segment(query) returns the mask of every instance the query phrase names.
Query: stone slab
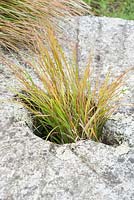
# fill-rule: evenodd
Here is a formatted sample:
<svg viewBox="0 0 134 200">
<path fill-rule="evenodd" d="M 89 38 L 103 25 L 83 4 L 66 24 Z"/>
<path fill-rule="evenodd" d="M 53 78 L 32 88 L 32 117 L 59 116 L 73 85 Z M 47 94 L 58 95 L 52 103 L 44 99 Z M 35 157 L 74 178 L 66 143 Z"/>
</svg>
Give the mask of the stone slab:
<svg viewBox="0 0 134 200">
<path fill-rule="evenodd" d="M 0 116 L 6 120 L 5 127 L 2 128 L 0 123 L 1 130 L 0 133 L 0 156 L 1 160 L 0 165 L 0 199 L 5 200 L 23 200 L 43 199 L 48 200 L 84 200 L 98 200 L 119 200 L 117 199 L 127 200 L 132 199 L 134 192 L 133 188 L 134 182 L 134 149 L 129 147 L 126 145 L 122 145 L 117 148 L 110 147 L 110 146 L 90 141 L 81 141 L 75 144 L 65 145 L 56 145 L 49 142 L 46 142 L 41 139 L 36 137 L 26 125 L 24 115 L 26 111 L 18 109 L 10 105 L 10 110 L 6 109 L 8 105 L 4 105 L 7 106 L 0 109 L 2 114 L 2 109 L 7 115 L 10 111 L 10 117 L 8 120 L 4 116 Z M 23 112 L 23 117 L 19 118 L 15 116 L 20 112 L 20 116 Z"/>
<path fill-rule="evenodd" d="M 8 90 L 9 86 L 13 86 L 18 84 L 13 75 L 5 65 L 0 65 L 0 154 L 0 200 L 71 200 L 133 200 L 134 198 L 134 140 L 132 113 L 132 109 L 128 111 L 119 112 L 109 121 L 105 128 L 105 133 L 115 133 L 116 137 L 120 135 L 124 137 L 123 143 L 115 148 L 101 143 L 96 143 L 92 141 L 80 141 L 75 144 L 63 145 L 62 146 L 46 142 L 34 135 L 27 123 L 30 127 L 31 120 L 27 112 L 22 106 L 14 104 L 10 102 L 2 102 L 3 99 L 8 100 L 12 98 L 13 94 Z M 73 30 L 67 28 L 68 38 L 70 34 L 71 42 L 74 36 L 76 41 L 80 67 L 84 67 L 88 56 L 94 46 L 96 55 L 93 64 L 96 70 L 96 74 L 100 70 L 104 76 L 108 70 L 108 66 L 113 65 L 113 74 L 117 74 L 123 71 L 130 66 L 134 64 L 133 53 L 133 36 L 134 22 L 119 19 L 115 19 L 91 17 L 82 17 L 77 21 L 77 25 Z M 133 102 L 132 94 L 133 80 L 130 73 L 127 86 L 129 89 L 128 102 Z M 68 51 L 69 46 L 65 47 L 66 51 Z"/>
<path fill-rule="evenodd" d="M 90 57 L 92 57 L 91 68 L 93 75 L 93 83 L 95 79 L 100 79 L 100 83 L 105 78 L 106 74 L 110 71 L 111 75 L 111 80 L 113 80 L 118 76 L 130 69 L 131 69 L 126 75 L 124 79 L 124 83 L 123 87 L 126 91 L 121 102 L 121 106 L 118 110 L 118 113 L 111 118 L 105 125 L 106 129 L 104 130 L 105 134 L 112 135 L 117 138 L 123 138 L 129 142 L 129 144 L 134 145 L 134 21 L 130 20 L 131 21 L 116 18 L 100 17 L 86 16 L 84 17 L 80 17 L 78 22 L 79 26 L 78 39 L 79 43 L 78 47 L 79 63 L 80 72 L 82 73 L 88 62 Z"/>
</svg>

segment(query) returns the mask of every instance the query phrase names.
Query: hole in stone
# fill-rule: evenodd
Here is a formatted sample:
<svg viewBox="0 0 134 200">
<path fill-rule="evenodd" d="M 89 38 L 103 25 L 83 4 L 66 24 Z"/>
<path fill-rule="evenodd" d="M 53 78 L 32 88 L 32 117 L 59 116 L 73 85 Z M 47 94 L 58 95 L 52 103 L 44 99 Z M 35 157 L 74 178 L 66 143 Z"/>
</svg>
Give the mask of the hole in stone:
<svg viewBox="0 0 134 200">
<path fill-rule="evenodd" d="M 79 140 L 86 140 L 90 138 L 84 138 L 80 137 L 79 139 L 75 141 L 68 137 L 65 139 L 67 140 L 61 139 L 65 137 L 65 136 L 63 137 L 58 129 L 59 128 L 54 128 L 48 124 L 46 124 L 42 121 L 40 117 L 34 116 L 30 111 L 30 116 L 32 119 L 32 127 L 30 127 L 35 135 L 43 139 L 43 140 L 47 140 L 46 139 L 51 142 L 61 144 L 69 143 L 73 143 Z M 98 130 L 100 131 L 99 134 L 100 136 L 98 140 L 94 137 L 91 137 L 91 139 L 97 142 L 100 142 L 105 144 L 108 145 L 116 147 L 120 145 L 123 141 L 123 137 L 122 139 L 121 137 L 117 139 L 112 133 L 107 134 L 103 134 L 103 126 Z M 32 109 L 34 108 L 35 109 L 39 111 L 37 107 L 33 102 L 29 102 Z M 20 102 L 21 100 L 21 98 L 16 95 L 15 94 L 14 98 L 19 100 Z M 79 135 L 81 135 L 82 129 L 82 127 L 80 127 L 78 128 L 79 132 Z M 96 110 L 97 108 L 94 103 L 94 110 L 93 108 L 92 115 Z M 24 102 L 24 98 L 21 102 L 28 105 L 29 106 L 27 102 Z M 29 95 L 22 91 L 19 93 Z"/>
<path fill-rule="evenodd" d="M 101 142 L 107 145 L 113 146 L 116 147 L 122 144 L 124 140 L 125 139 L 121 136 L 118 136 L 118 137 L 112 134 L 113 133 L 105 134 L 103 133 L 101 138 Z"/>
<path fill-rule="evenodd" d="M 101 127 L 100 134 L 101 135 L 98 141 L 94 138 L 90 139 L 110 146 L 116 147 L 122 144 L 124 140 L 125 139 L 121 136 L 117 138 L 116 136 L 111 133 L 107 134 L 104 134 L 102 131 L 103 127 L 102 129 Z M 49 133 L 50 132 L 54 129 L 50 126 L 48 125 L 47 124 L 45 128 L 36 117 L 32 116 L 33 121 L 33 125 L 32 129 L 34 134 L 39 137 L 45 140 L 47 138 L 46 131 L 46 129 Z M 61 142 L 58 142 L 52 138 L 53 134 L 55 134 L 55 137 L 60 138 L 60 136 L 59 132 L 53 132 L 52 135 L 49 136 L 47 140 L 51 142 L 60 144 L 64 144 L 65 142 L 64 143 L 61 139 Z M 71 141 L 71 140 L 66 143 L 75 143 L 73 142 L 75 141 Z M 81 138 L 83 141 L 83 139 L 85 140 L 88 138 Z"/>
</svg>

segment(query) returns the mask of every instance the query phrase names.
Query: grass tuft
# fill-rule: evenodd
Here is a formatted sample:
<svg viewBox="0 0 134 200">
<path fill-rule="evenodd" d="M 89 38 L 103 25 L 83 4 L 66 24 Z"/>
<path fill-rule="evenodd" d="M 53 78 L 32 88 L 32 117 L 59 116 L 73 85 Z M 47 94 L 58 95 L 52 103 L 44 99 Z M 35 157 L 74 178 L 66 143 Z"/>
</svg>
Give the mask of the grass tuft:
<svg viewBox="0 0 134 200">
<path fill-rule="evenodd" d="M 33 42 L 35 38 L 34 39 L 33 29 L 37 29 L 39 31 L 46 28 L 47 24 L 50 24 L 56 28 L 58 28 L 58 23 L 56 23 L 57 18 L 58 20 L 60 19 L 64 20 L 65 16 L 80 15 L 84 13 L 90 13 L 89 8 L 87 4 L 86 4 L 81 0 L 62 0 L 64 1 L 56 0 L 4 0 L 0 0 L 0 45 L 17 50 L 18 47 L 24 47 L 29 44 L 30 47 L 32 43 Z"/>
<path fill-rule="evenodd" d="M 53 32 L 49 29 L 48 34 L 47 48 L 44 44 L 41 39 L 37 38 L 38 50 L 38 62 L 30 65 L 36 74 L 40 82 L 40 87 L 28 72 L 14 65 L 11 66 L 12 70 L 15 72 L 16 76 L 21 83 L 22 87 L 20 88 L 22 92 L 17 93 L 20 102 L 31 112 L 34 117 L 35 126 L 36 126 L 40 133 L 39 134 L 42 138 L 59 144 L 75 142 L 81 139 L 92 139 L 98 142 L 102 134 L 102 129 L 106 121 L 116 109 L 120 96 L 122 92 L 121 87 L 124 73 L 111 83 L 110 78 L 108 74 L 102 84 L 98 84 L 97 81 L 93 89 L 91 86 L 91 81 L 90 79 L 91 75 L 90 62 L 87 66 L 82 77 L 79 76 L 79 71 L 75 56 L 73 56 L 73 61 L 69 64 L 64 53 Z"/>
</svg>

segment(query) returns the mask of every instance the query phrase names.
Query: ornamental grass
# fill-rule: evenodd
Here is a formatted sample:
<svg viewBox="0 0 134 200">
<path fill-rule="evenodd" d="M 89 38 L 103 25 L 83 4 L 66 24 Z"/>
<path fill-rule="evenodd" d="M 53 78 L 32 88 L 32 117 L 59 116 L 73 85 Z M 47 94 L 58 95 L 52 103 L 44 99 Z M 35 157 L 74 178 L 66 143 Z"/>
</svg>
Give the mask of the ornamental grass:
<svg viewBox="0 0 134 200">
<path fill-rule="evenodd" d="M 123 74 L 111 82 L 109 74 L 108 73 L 101 84 L 96 80 L 91 81 L 91 70 L 90 63 L 86 66 L 83 75 L 79 76 L 79 70 L 76 56 L 73 55 L 72 61 L 68 61 L 55 35 L 52 30 L 48 30 L 47 39 L 47 48 L 46 46 L 41 38 L 36 38 L 38 48 L 37 51 L 38 57 L 37 61 L 29 64 L 31 68 L 38 78 L 40 84 L 37 84 L 36 80 L 28 71 L 23 68 L 13 65 L 10 66 L 13 71 L 20 82 L 21 83 L 20 92 L 17 92 L 17 97 L 14 99 L 20 102 L 29 110 L 32 115 L 33 119 L 34 132 L 39 136 L 46 140 L 49 140 L 55 143 L 62 144 L 75 142 L 81 139 L 92 139 L 96 141 L 100 140 L 102 133 L 103 126 L 107 120 L 115 110 L 122 92 L 121 88 L 122 84 Z"/>
<path fill-rule="evenodd" d="M 55 27 L 55 28 L 59 28 L 57 22 L 56 24 L 56 20 L 65 19 L 65 17 L 75 15 L 81 15 L 85 13 L 89 13 L 89 7 L 81 0 L 0 0 L 0 45 L 4 46 L 8 48 L 16 50 L 21 47 L 25 47 L 28 43 L 30 47 L 35 38 L 34 37 L 33 31 L 31 31 L 31 27 L 38 30 L 39 31 L 44 30 L 48 24 Z"/>
</svg>

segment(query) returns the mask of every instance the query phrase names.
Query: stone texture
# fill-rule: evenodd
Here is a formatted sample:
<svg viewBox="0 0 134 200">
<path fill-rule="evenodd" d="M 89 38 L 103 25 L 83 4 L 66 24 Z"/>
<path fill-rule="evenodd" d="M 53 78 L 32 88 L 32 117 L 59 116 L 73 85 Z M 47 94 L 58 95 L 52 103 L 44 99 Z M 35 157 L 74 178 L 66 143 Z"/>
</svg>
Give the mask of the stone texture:
<svg viewBox="0 0 134 200">
<path fill-rule="evenodd" d="M 107 138 L 111 140 L 115 139 L 120 141 L 124 139 L 124 140 L 128 141 L 129 144 L 134 145 L 134 119 L 133 121 L 134 113 L 134 67 L 134 21 L 130 21 L 119 19 L 113 19 L 105 17 L 96 17 L 88 16 L 79 18 L 79 26 L 78 39 L 79 43 L 78 47 L 79 63 L 80 71 L 82 72 L 88 62 L 89 57 L 92 55 L 92 61 L 91 68 L 93 72 L 93 83 L 95 78 L 100 79 L 100 83 L 104 79 L 105 75 L 110 71 L 111 75 L 111 79 L 114 80 L 118 76 L 129 69 L 133 69 L 129 72 L 128 72 L 124 80 L 124 84 L 123 89 L 127 89 L 122 100 L 122 104 L 119 109 L 117 114 L 115 115 L 106 123 L 104 131 Z"/>
<path fill-rule="evenodd" d="M 30 128 L 31 120 L 28 113 L 23 107 L 4 100 L 10 100 L 13 94 L 7 90 L 12 86 L 18 84 L 13 75 L 6 66 L 0 64 L 0 154 L 0 200 L 38 200 L 42 199 L 49 200 L 134 200 L 134 138 L 133 109 L 121 108 L 106 124 L 104 130 L 104 135 L 108 135 L 118 141 L 123 143 L 116 147 L 110 146 L 100 143 L 96 143 L 92 141 L 80 141 L 75 144 L 63 145 L 61 146 L 46 142 L 35 136 Z M 117 19 L 90 17 L 84 17 L 76 19 L 75 29 L 70 29 L 67 26 L 68 36 L 71 40 L 68 47 L 64 41 L 62 43 L 66 51 L 70 53 L 70 43 L 76 44 L 80 68 L 84 67 L 87 62 L 88 55 L 94 47 L 94 53 L 93 66 L 95 70 L 95 74 L 102 73 L 102 79 L 108 70 L 108 66 L 112 66 L 113 78 L 134 64 L 134 56 L 133 52 L 134 42 L 134 22 Z M 133 100 L 132 93 L 133 85 L 133 74 L 129 72 L 126 86 L 128 89 L 126 102 L 130 104 Z"/>
<path fill-rule="evenodd" d="M 79 53 L 80 57 L 79 62 L 82 68 L 83 67 L 84 67 L 87 61 L 89 54 L 93 53 L 92 54 L 94 58 L 93 62 L 94 60 L 93 66 L 96 66 L 98 70 L 103 68 L 104 66 L 105 70 L 105 71 L 109 69 L 110 66 L 114 71 L 115 66 L 117 70 L 117 73 L 121 73 L 120 72 L 119 68 L 123 68 L 121 69 L 122 73 L 126 68 L 133 67 L 134 57 L 133 51 L 134 45 L 133 40 L 134 42 L 134 21 L 130 21 L 119 19 L 113 19 L 105 17 L 92 17 L 86 16 L 88 17 L 81 17 L 79 20 L 79 37 L 78 35 L 79 43 Z"/>
<path fill-rule="evenodd" d="M 113 19 L 105 17 L 90 17 L 81 17 L 79 20 L 79 28 L 78 39 L 79 43 L 78 47 L 79 65 L 82 72 L 88 61 L 89 56 L 92 55 L 92 68 L 94 75 L 100 77 L 104 78 L 104 77 L 109 70 L 112 74 L 112 78 L 116 77 L 127 70 L 133 67 L 133 71 L 128 72 L 128 76 L 126 79 L 126 87 L 128 90 L 128 96 L 127 103 L 132 101 L 134 98 L 134 89 L 133 85 L 134 73 L 134 55 L 133 51 L 134 47 L 134 21 L 130 21 L 119 19 Z"/>
</svg>

